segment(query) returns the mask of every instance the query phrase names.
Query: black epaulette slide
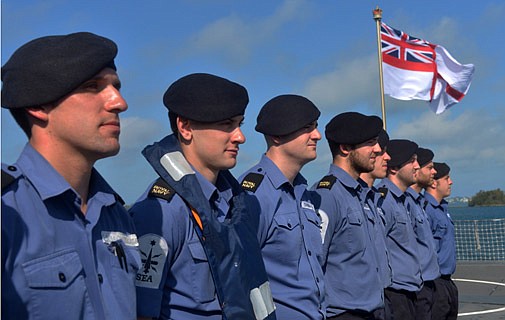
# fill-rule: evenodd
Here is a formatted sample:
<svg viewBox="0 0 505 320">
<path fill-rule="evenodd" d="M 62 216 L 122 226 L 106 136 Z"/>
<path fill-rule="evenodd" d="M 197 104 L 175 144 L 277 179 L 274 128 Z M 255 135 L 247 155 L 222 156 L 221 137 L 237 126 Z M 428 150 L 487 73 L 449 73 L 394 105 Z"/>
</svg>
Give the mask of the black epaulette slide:
<svg viewBox="0 0 505 320">
<path fill-rule="evenodd" d="M 337 179 L 335 176 L 331 175 L 327 175 L 320 180 L 317 186 L 317 189 L 325 188 L 327 189 L 331 189 Z"/>
<path fill-rule="evenodd" d="M 384 187 L 382 187 L 378 189 L 378 193 L 382 196 L 380 197 L 386 197 L 387 193 L 388 193 L 388 189 Z"/>
<path fill-rule="evenodd" d="M 154 184 L 149 193 L 149 196 L 151 196 L 163 199 L 170 201 L 175 194 L 175 190 L 164 180 L 160 177 Z"/>
<path fill-rule="evenodd" d="M 13 176 L 7 172 L 3 170 L 2 171 L 1 176 L 2 192 L 4 191 L 6 187 L 7 187 L 16 180 L 16 177 Z"/>
<path fill-rule="evenodd" d="M 244 190 L 248 191 L 255 192 L 261 183 L 264 177 L 264 175 L 256 173 L 249 173 L 243 180 L 241 184 L 241 186 Z"/>
</svg>

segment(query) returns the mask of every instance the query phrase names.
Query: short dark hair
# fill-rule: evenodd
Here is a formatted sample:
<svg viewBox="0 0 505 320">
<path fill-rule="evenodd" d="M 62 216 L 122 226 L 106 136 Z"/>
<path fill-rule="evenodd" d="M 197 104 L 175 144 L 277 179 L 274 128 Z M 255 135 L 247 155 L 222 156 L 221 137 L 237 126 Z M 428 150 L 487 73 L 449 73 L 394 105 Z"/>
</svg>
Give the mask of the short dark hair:
<svg viewBox="0 0 505 320">
<path fill-rule="evenodd" d="M 168 114 L 169 122 L 171 129 L 174 134 L 178 134 L 177 121 L 177 119 L 178 115 L 171 111 L 169 111 Z"/>
<path fill-rule="evenodd" d="M 335 142 L 331 140 L 328 140 L 328 144 L 332 155 L 332 158 L 335 158 L 339 153 L 340 143 Z"/>
</svg>

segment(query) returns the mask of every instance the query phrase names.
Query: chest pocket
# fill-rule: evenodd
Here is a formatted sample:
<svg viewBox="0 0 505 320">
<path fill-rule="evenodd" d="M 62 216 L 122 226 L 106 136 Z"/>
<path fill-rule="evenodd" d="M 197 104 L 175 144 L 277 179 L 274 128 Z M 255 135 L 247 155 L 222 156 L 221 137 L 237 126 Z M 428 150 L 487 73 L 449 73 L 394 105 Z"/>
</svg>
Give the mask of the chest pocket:
<svg viewBox="0 0 505 320">
<path fill-rule="evenodd" d="M 120 244 L 125 256 L 121 263 L 116 253 L 110 252 L 110 256 L 112 267 L 103 271 L 111 277 L 110 285 L 114 293 L 122 293 L 120 294 L 115 294 L 114 297 L 123 308 L 124 314 L 135 314 L 135 306 L 130 302 L 135 300 L 136 293 L 134 284 L 135 282 L 135 277 L 138 272 L 140 264 L 140 255 L 138 246 L 130 246 L 125 244 L 121 239 L 118 243 Z M 103 244 L 104 245 L 110 246 L 111 245 Z"/>
<path fill-rule="evenodd" d="M 275 226 L 275 232 L 273 245 L 274 249 L 273 255 L 281 260 L 294 261 L 298 261 L 301 255 L 302 246 L 300 234 L 300 220 L 297 212 L 279 213 L 281 212 L 275 214 L 274 218 Z"/>
<path fill-rule="evenodd" d="M 27 306 L 28 313 L 32 315 L 39 315 L 45 319 L 59 319 L 63 317 L 66 319 L 81 319 L 86 316 L 92 315 L 93 311 L 84 279 L 83 267 L 77 253 L 72 249 L 67 249 L 39 258 L 24 263 L 22 266 L 30 293 L 30 299 Z M 66 310 L 63 315 L 61 310 Z M 48 308 L 51 304 L 53 308 Z"/>
<path fill-rule="evenodd" d="M 215 288 L 209 265 L 208 260 L 203 247 L 200 242 L 197 240 L 189 243 L 188 248 L 193 260 L 190 270 L 191 274 L 188 280 L 191 286 L 192 294 L 195 300 L 201 303 L 206 303 L 215 300 Z"/>
<path fill-rule="evenodd" d="M 366 233 L 365 229 L 366 225 L 365 217 L 361 211 L 357 209 L 353 208 L 348 208 L 347 215 L 347 220 L 348 224 L 346 230 L 346 244 L 349 249 L 349 252 L 353 252 L 360 251 L 365 249 L 365 241 Z"/>
<path fill-rule="evenodd" d="M 434 238 L 439 240 L 443 238 L 447 233 L 448 232 L 448 228 L 447 223 L 440 223 L 438 224 L 437 224 L 436 228 L 433 234 Z"/>
<path fill-rule="evenodd" d="M 407 243 L 409 238 L 408 237 L 408 233 L 412 232 L 413 231 L 409 229 L 409 220 L 407 216 L 404 212 L 395 211 L 395 226 L 393 230 L 391 232 L 391 236 L 397 241 L 401 243 Z"/>
</svg>

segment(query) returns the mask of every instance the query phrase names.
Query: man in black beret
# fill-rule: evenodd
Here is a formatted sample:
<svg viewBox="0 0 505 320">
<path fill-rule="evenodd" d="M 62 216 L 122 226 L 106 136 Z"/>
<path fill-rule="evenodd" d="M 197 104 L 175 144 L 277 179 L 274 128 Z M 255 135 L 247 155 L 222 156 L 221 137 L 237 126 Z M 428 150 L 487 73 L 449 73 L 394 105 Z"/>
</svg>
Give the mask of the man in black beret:
<svg viewBox="0 0 505 320">
<path fill-rule="evenodd" d="M 257 207 L 257 203 L 243 191 L 229 170 L 235 166 L 240 145 L 246 141 L 240 128 L 248 101 L 248 94 L 244 87 L 234 82 L 211 74 L 197 73 L 182 77 L 169 86 L 163 97 L 173 133 L 160 141 L 146 147 L 142 152 L 159 177 L 130 209 L 139 235 L 140 251 L 145 261 L 137 276 L 137 300 L 138 316 L 148 318 L 191 319 L 275 319 L 274 305 L 257 237 L 258 212 L 250 210 Z"/>
<path fill-rule="evenodd" d="M 433 319 L 457 319 L 458 311 L 458 291 L 457 287 L 451 278 L 455 271 L 456 267 L 456 245 L 454 224 L 448 210 L 448 204 L 445 198 L 450 196 L 451 192 L 451 187 L 453 182 L 450 176 L 450 168 L 446 163 L 434 162 L 434 167 L 437 172 L 434 177 L 434 181 L 430 186 L 426 188 L 425 195 L 426 202 L 425 205 L 426 214 L 428 215 L 434 239 L 436 243 L 438 262 L 441 274 L 440 278 L 435 279 L 435 288 L 433 310 L 432 308 Z"/>
<path fill-rule="evenodd" d="M 429 149 L 418 147 L 416 152 L 419 168 L 414 175 L 415 183 L 407 189 L 406 193 L 407 197 L 407 206 L 411 216 L 418 245 L 418 255 L 421 267 L 421 272 L 423 279 L 423 286 L 421 290 L 417 292 L 416 307 L 416 314 L 419 319 L 432 319 L 432 308 L 434 301 L 434 282 L 440 275 L 435 244 L 428 217 L 424 209 L 425 200 L 421 191 L 433 184 L 433 178 L 436 173 L 433 162 L 434 153 Z"/>
<path fill-rule="evenodd" d="M 88 32 L 81 32 L 66 35 L 48 36 L 30 41 L 16 50 L 2 68 L 2 107 L 9 109 L 29 140 L 15 164 L 2 166 L 2 319 L 25 319 L 40 316 L 49 319 L 57 319 L 64 315 L 72 318 L 109 319 L 131 319 L 136 316 L 134 279 L 140 264 L 137 239 L 132 221 L 125 210 L 121 199 L 94 168 L 96 160 L 117 154 L 119 150 L 120 121 L 119 114 L 127 109 L 127 104 L 119 92 L 121 85 L 114 62 L 117 52 L 117 45 L 109 39 Z"/>
<path fill-rule="evenodd" d="M 380 207 L 385 215 L 386 245 L 390 253 L 393 274 L 392 283 L 385 291 L 386 319 L 416 319 L 415 307 L 416 293 L 422 286 L 421 268 L 417 253 L 417 241 L 413 228 L 410 214 L 407 209 L 406 196 L 405 190 L 415 182 L 414 175 L 419 166 L 416 153 L 418 148 L 417 144 L 409 140 L 401 139 L 389 140 L 388 150 L 391 159 L 388 163 L 388 170 L 387 177 L 378 184 L 378 190 L 385 195 Z"/>
<path fill-rule="evenodd" d="M 365 202 L 359 198 L 363 187 L 358 181 L 359 174 L 373 171 L 377 156 L 381 151 L 378 141 L 378 137 L 382 129 L 382 120 L 376 116 L 369 116 L 354 112 L 345 112 L 336 116 L 326 125 L 325 132 L 333 158 L 328 175 L 321 179 L 314 187 L 321 200 L 319 212 L 327 229 L 323 228 L 323 245 L 326 294 L 327 312 L 327 319 L 373 319 L 378 318 L 383 306 L 383 285 L 378 264 L 376 242 L 372 224 L 373 217 L 368 217 L 365 211 Z"/>
<path fill-rule="evenodd" d="M 380 207 L 385 195 L 378 190 L 374 185 L 375 181 L 385 178 L 387 174 L 388 163 L 391 159 L 387 151 L 387 147 L 389 143 L 389 136 L 383 128 L 378 137 L 378 141 L 381 151 L 376 155 L 376 159 L 373 171 L 361 173 L 358 180 L 362 186 L 361 199 L 364 199 L 365 206 L 364 207 L 366 213 L 373 221 L 372 229 L 375 233 L 375 247 L 376 247 L 380 273 L 383 286 L 383 290 L 392 284 L 392 272 L 389 252 L 386 245 L 385 218 L 383 211 Z M 378 315 L 381 320 L 385 317 L 383 309 Z"/>
<path fill-rule="evenodd" d="M 307 191 L 307 181 L 299 172 L 305 164 L 315 159 L 317 155 L 316 148 L 321 135 L 317 128 L 317 122 L 321 111 L 308 99 L 300 95 L 287 94 L 278 96 L 270 100 L 262 107 L 257 118 L 256 130 L 264 135 L 268 149 L 258 163 L 243 174 L 239 179 L 242 183 L 242 187 L 258 199 L 261 209 L 258 235 L 267 272 L 270 280 L 277 316 L 281 319 L 324 319 L 325 311 L 323 306 L 324 290 L 323 273 L 321 265 L 322 257 L 321 235 L 320 231 L 321 221 L 314 206 L 311 192 Z"/>
<path fill-rule="evenodd" d="M 376 159 L 373 170 L 369 172 L 364 172 L 360 174 L 360 178 L 365 182 L 367 186 L 373 189 L 377 190 L 373 185 L 376 180 L 385 178 L 387 174 L 388 162 L 392 159 L 387 152 L 387 146 L 389 142 L 389 136 L 385 130 L 381 130 L 378 137 L 378 141 L 381 151 L 376 155 Z"/>
</svg>

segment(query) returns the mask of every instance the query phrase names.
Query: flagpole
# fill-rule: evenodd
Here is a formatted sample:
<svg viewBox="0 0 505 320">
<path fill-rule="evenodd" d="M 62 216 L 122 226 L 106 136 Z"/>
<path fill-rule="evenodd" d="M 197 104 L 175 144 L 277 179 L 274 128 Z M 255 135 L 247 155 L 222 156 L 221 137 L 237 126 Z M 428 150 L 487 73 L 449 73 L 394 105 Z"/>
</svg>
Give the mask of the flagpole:
<svg viewBox="0 0 505 320">
<path fill-rule="evenodd" d="M 379 65 L 380 90 L 381 98 L 381 105 L 383 125 L 384 130 L 386 130 L 386 117 L 385 104 L 384 91 L 383 76 L 382 53 L 381 36 L 380 29 L 380 25 L 382 17 L 382 10 L 377 6 L 373 11 L 373 17 L 376 22 L 377 38 L 378 57 Z"/>
</svg>

